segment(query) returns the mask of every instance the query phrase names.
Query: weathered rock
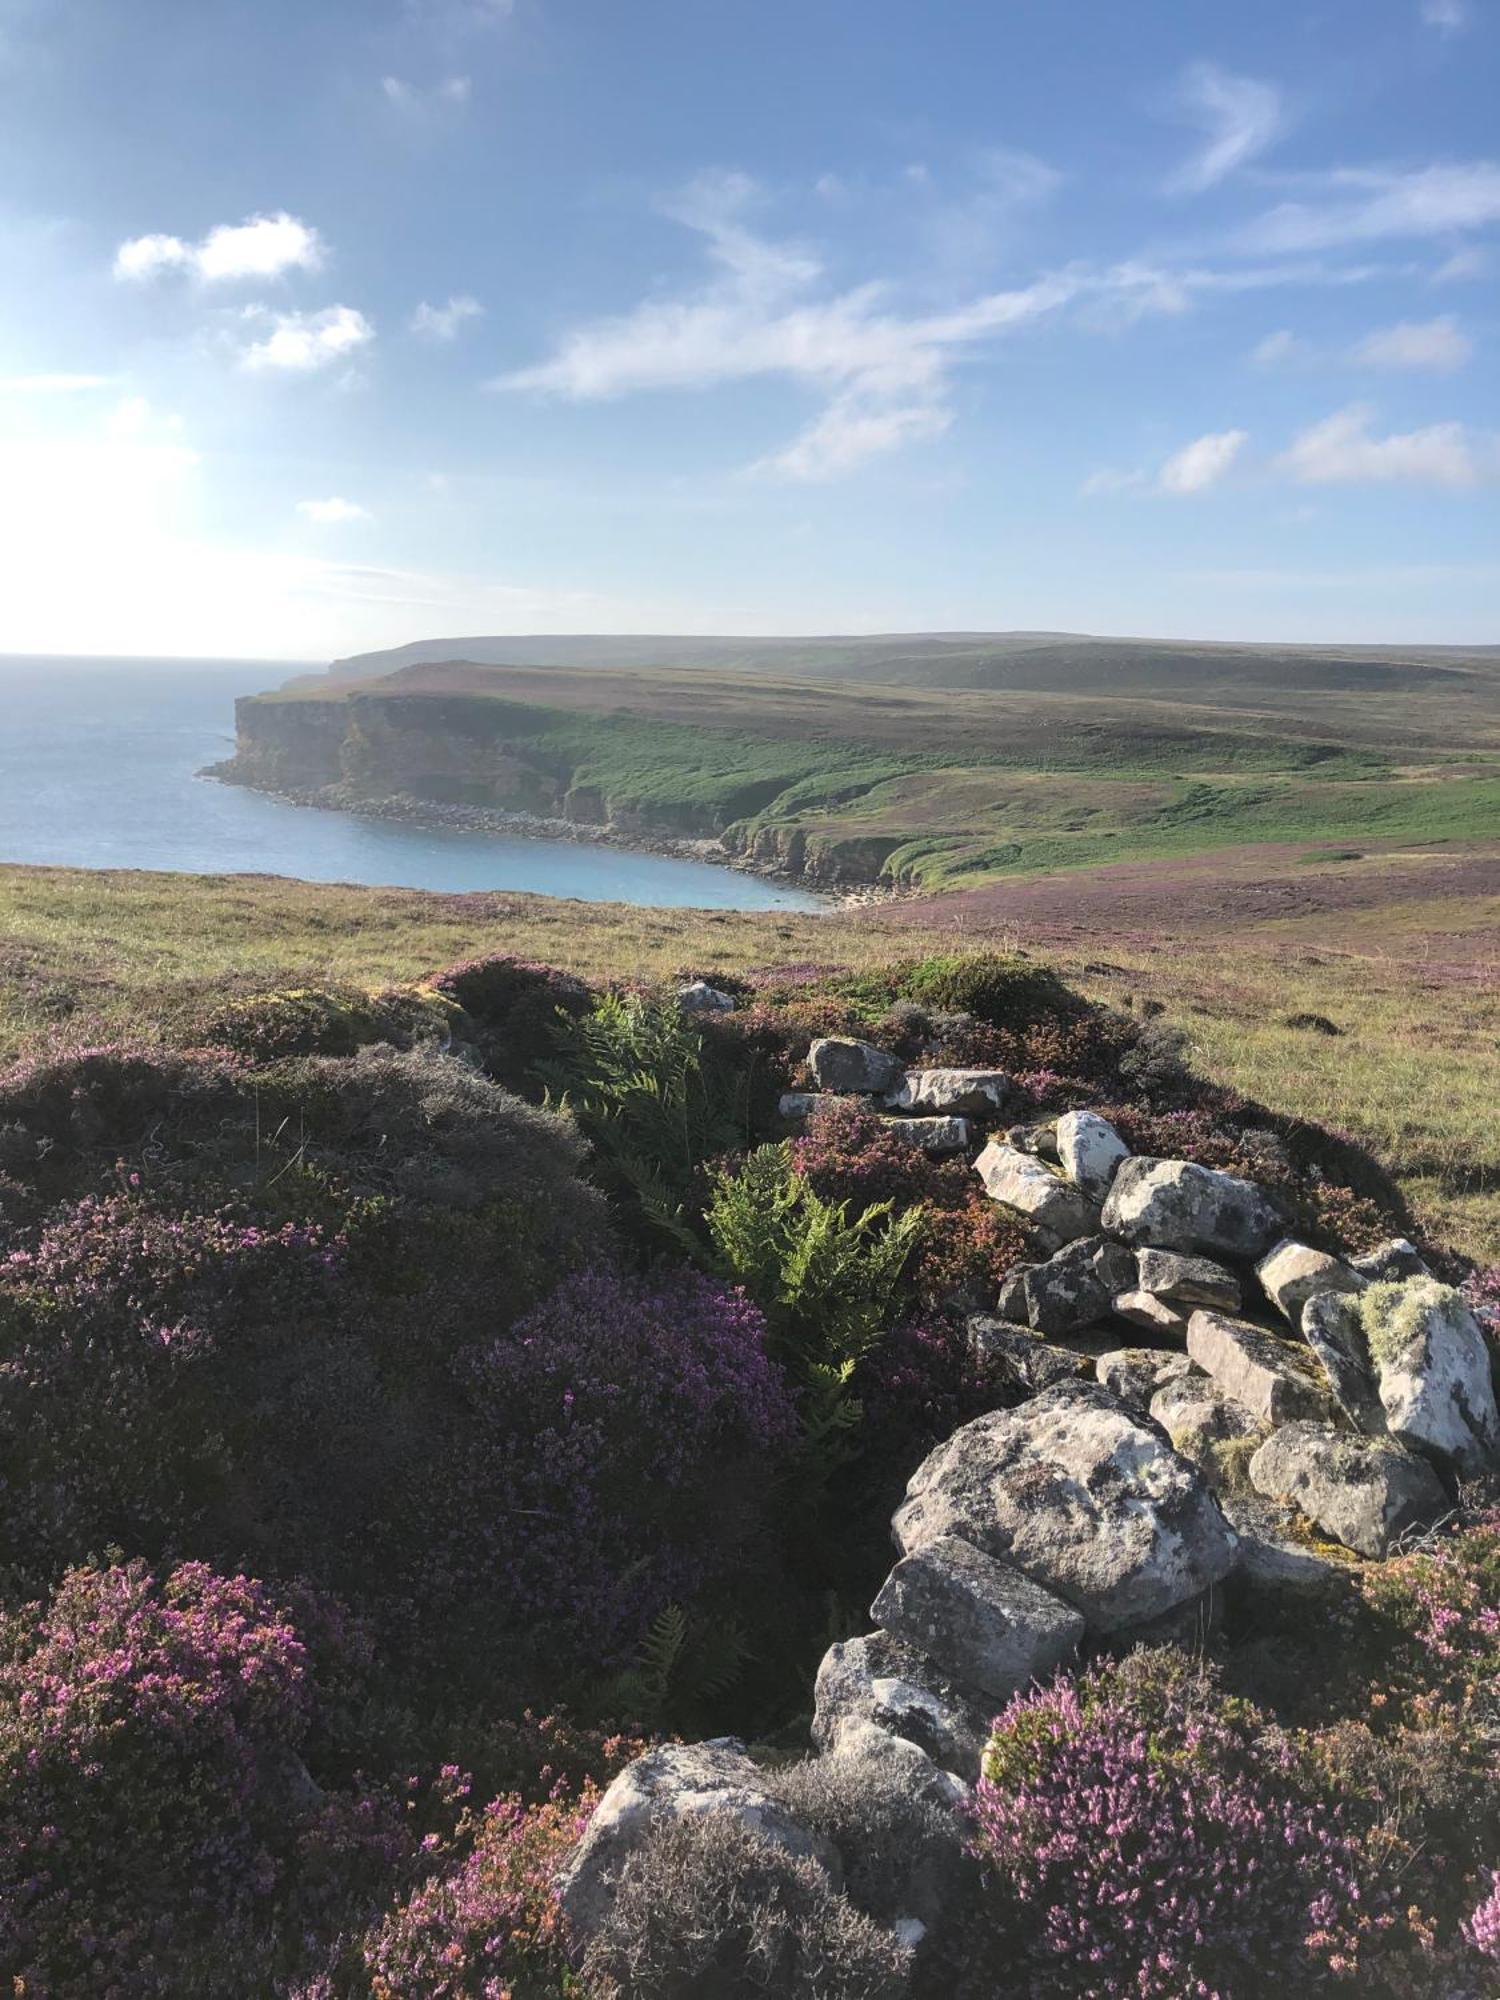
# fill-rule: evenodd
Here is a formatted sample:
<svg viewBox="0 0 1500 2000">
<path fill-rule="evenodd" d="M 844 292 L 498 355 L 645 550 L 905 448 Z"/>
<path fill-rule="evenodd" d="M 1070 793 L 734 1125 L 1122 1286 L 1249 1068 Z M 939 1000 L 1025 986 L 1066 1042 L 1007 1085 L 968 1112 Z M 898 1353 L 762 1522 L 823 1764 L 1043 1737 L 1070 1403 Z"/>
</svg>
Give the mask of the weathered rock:
<svg viewBox="0 0 1500 2000">
<path fill-rule="evenodd" d="M 1156 1392 L 1170 1382 L 1194 1372 L 1194 1365 L 1186 1354 L 1175 1354 L 1147 1348 L 1125 1348 L 1114 1350 L 1099 1357 L 1095 1365 L 1097 1379 L 1108 1391 L 1133 1408 L 1147 1410 Z"/>
<path fill-rule="evenodd" d="M 778 1099 L 778 1112 L 781 1117 L 790 1121 L 804 1121 L 821 1104 L 830 1101 L 814 1092 L 785 1092 Z"/>
<path fill-rule="evenodd" d="M 1092 1632 L 1112 1632 L 1144 1623 L 1197 1596 L 1227 1573 L 1233 1558 L 1232 1539 L 1197 1469 L 1173 1451 L 1159 1427 L 1133 1413 L 1096 1383 L 1062 1383 L 1016 1409 L 990 1412 L 962 1427 L 917 1469 L 894 1521 L 897 1546 L 906 1555 L 953 1534 L 1015 1567 L 1081 1613 Z"/>
<path fill-rule="evenodd" d="M 1262 1422 L 1273 1426 L 1297 1419 L 1325 1420 L 1331 1414 L 1328 1385 L 1308 1350 L 1252 1324 L 1205 1309 L 1197 1309 L 1189 1322 L 1186 1347 L 1191 1358 L 1230 1396 Z"/>
<path fill-rule="evenodd" d="M 1355 1566 L 1352 1555 L 1333 1559 L 1327 1552 L 1310 1547 L 1298 1530 L 1298 1516 L 1290 1507 L 1252 1491 L 1233 1491 L 1221 1495 L 1220 1506 L 1238 1539 L 1236 1565 L 1230 1581 L 1233 1591 L 1254 1606 L 1259 1603 L 1272 1604 L 1281 1599 L 1319 1600 L 1337 1590 Z"/>
<path fill-rule="evenodd" d="M 1387 1434 L 1386 1415 L 1378 1394 L 1357 1301 L 1352 1295 L 1326 1291 L 1308 1299 L 1302 1310 L 1301 1328 L 1304 1339 L 1322 1366 L 1335 1401 L 1357 1430 L 1375 1438 Z"/>
<path fill-rule="evenodd" d="M 1285 1237 L 1256 1265 L 1256 1274 L 1265 1293 L 1293 1326 L 1300 1327 L 1303 1307 L 1309 1299 L 1325 1293 L 1350 1294 L 1363 1290 L 1367 1281 L 1342 1260 Z"/>
<path fill-rule="evenodd" d="M 1249 1180 L 1184 1161 L 1132 1156 L 1120 1164 L 1104 1206 L 1103 1225 L 1107 1232 L 1135 1246 L 1147 1245 L 1181 1252 L 1250 1257 L 1259 1255 L 1282 1230 L 1276 1211 L 1262 1190 Z"/>
<path fill-rule="evenodd" d="M 990 1703 L 955 1679 L 930 1658 L 891 1633 L 878 1631 L 835 1643 L 824 1656 L 817 1675 L 812 1737 L 819 1749 L 833 1748 L 845 1731 L 866 1723 L 918 1745 L 941 1767 L 971 1782 L 977 1777 L 989 1729 Z"/>
<path fill-rule="evenodd" d="M 939 1068 L 908 1072 L 884 1100 L 891 1109 L 942 1115 L 969 1114 L 983 1116 L 1000 1110 L 1013 1089 L 1011 1078 L 1003 1072 L 983 1069 Z"/>
<path fill-rule="evenodd" d="M 907 1118 L 892 1116 L 882 1118 L 880 1122 L 892 1136 L 914 1148 L 932 1155 L 966 1152 L 971 1144 L 968 1119 L 956 1116 L 924 1116 Z"/>
<path fill-rule="evenodd" d="M 1224 1393 L 1210 1378 L 1195 1371 L 1167 1382 L 1152 1396 L 1150 1416 L 1166 1430 L 1175 1449 L 1197 1465 L 1216 1495 L 1242 1488 L 1248 1484 L 1249 1441 L 1264 1438 L 1265 1429 L 1244 1406 Z"/>
<path fill-rule="evenodd" d="M 625 1768 L 604 1793 L 581 1840 L 558 1879 L 557 1891 L 574 1940 L 583 1944 L 594 1934 L 608 1913 L 612 1883 L 624 1864 L 656 1826 L 709 1813 L 726 1813 L 789 1854 L 811 1858 L 823 1866 L 837 1885 L 843 1879 L 840 1858 L 830 1842 L 800 1826 L 766 1788 L 761 1770 L 744 1754 L 744 1746 L 732 1738 L 689 1745 L 669 1745 L 647 1752 Z"/>
<path fill-rule="evenodd" d="M 975 1163 L 975 1169 L 991 1198 L 1012 1209 L 1059 1243 L 1099 1233 L 1100 1214 L 1097 1204 L 1038 1159 L 998 1140 L 989 1142 Z"/>
<path fill-rule="evenodd" d="M 1397 1439 L 1470 1477 L 1492 1468 L 1500 1456 L 1500 1430 L 1487 1347 L 1478 1322 L 1456 1290 L 1428 1277 L 1376 1284 L 1360 1296 L 1360 1313 L 1390 1433 Z"/>
<path fill-rule="evenodd" d="M 1206 1306 L 1230 1312 L 1238 1311 L 1241 1301 L 1241 1287 L 1238 1277 L 1226 1267 L 1206 1257 L 1189 1256 L 1145 1246 L 1137 1252 L 1137 1288 L 1173 1305 Z"/>
<path fill-rule="evenodd" d="M 1028 1325 L 1025 1285 L 1025 1276 L 1034 1267 L 1028 1263 L 1019 1263 L 1011 1267 L 1001 1281 L 995 1301 L 995 1317 L 1008 1322 Z"/>
<path fill-rule="evenodd" d="M 881 1789 L 897 1790 L 912 1799 L 950 1809 L 961 1805 L 967 1796 L 967 1785 L 939 1764 L 909 1738 L 868 1721 L 856 1722 L 840 1733 L 828 1754 L 847 1761 L 858 1760 L 872 1766 L 882 1781 Z"/>
<path fill-rule="evenodd" d="M 1019 1325 L 986 1315 L 974 1315 L 965 1323 L 970 1352 L 991 1387 L 1007 1389 L 1025 1395 L 1036 1394 L 1057 1382 L 1083 1374 L 1086 1365 L 1079 1356 L 1038 1336 L 1029 1326 Z"/>
<path fill-rule="evenodd" d="M 684 1013 L 714 1013 L 734 1011 L 736 1004 L 734 997 L 701 979 L 682 986 L 677 992 L 677 1006 Z"/>
<path fill-rule="evenodd" d="M 857 1039 L 832 1037 L 815 1039 L 809 1048 L 808 1063 L 820 1090 L 861 1095 L 878 1095 L 894 1087 L 903 1078 L 903 1067 L 896 1058 L 866 1042 Z"/>
<path fill-rule="evenodd" d="M 870 1614 L 877 1624 L 921 1650 L 959 1678 L 1000 1703 L 1075 1656 L 1086 1626 L 1081 1614 L 1018 1571 L 956 1536 L 939 1536 L 897 1562 L 875 1599 Z"/>
<path fill-rule="evenodd" d="M 1103 1236 L 1081 1238 L 1067 1245 L 1047 1262 L 1027 1267 L 1022 1283 L 1028 1323 L 1038 1332 L 1054 1336 L 1094 1324 L 1108 1315 L 1114 1293 L 1133 1276 L 1133 1261 L 1127 1251 Z"/>
<path fill-rule="evenodd" d="M 1020 1151 L 1046 1160 L 1055 1165 L 1060 1164 L 1056 1138 L 1055 1122 L 1041 1122 L 1033 1124 L 1021 1124 L 1007 1128 L 1001 1135 L 1005 1142 Z"/>
<path fill-rule="evenodd" d="M 1185 1338 L 1189 1311 L 1146 1291 L 1137 1289 L 1119 1292 L 1112 1300 L 1112 1310 L 1117 1317 L 1166 1339 L 1179 1340 Z"/>
<path fill-rule="evenodd" d="M 1415 1277 L 1429 1277 L 1433 1274 L 1417 1247 L 1406 1237 L 1387 1239 L 1370 1252 L 1349 1260 L 1352 1269 L 1371 1282 L 1388 1282 Z"/>
<path fill-rule="evenodd" d="M 1366 1557 L 1382 1558 L 1407 1535 L 1427 1531 L 1448 1512 L 1448 1501 L 1431 1465 L 1388 1440 L 1359 1439 L 1325 1425 L 1297 1421 L 1277 1429 L 1251 1460 L 1250 1473 L 1255 1490 L 1273 1499 L 1291 1502 L 1326 1534 Z"/>
<path fill-rule="evenodd" d="M 1063 1170 L 1071 1180 L 1093 1198 L 1102 1202 L 1122 1161 L 1128 1157 L 1129 1149 L 1114 1127 L 1097 1114 L 1087 1111 L 1070 1111 L 1058 1118 L 1055 1129 L 1058 1155 Z"/>
</svg>

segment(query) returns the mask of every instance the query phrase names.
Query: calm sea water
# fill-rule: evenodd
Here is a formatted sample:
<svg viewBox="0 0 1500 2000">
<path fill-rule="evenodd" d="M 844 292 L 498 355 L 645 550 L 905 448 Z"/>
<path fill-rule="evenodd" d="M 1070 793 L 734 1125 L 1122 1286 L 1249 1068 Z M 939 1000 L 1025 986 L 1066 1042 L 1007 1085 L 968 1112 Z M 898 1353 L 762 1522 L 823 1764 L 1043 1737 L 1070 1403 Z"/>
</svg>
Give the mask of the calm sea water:
<svg viewBox="0 0 1500 2000">
<path fill-rule="evenodd" d="M 814 909 L 816 899 L 723 867 L 581 844 L 421 829 L 291 805 L 195 776 L 233 750 L 233 697 L 278 685 L 296 670 L 286 665 L 0 658 L 0 861 L 214 873 L 253 871 L 312 879 L 457 891 L 505 889 L 652 906 Z"/>
</svg>

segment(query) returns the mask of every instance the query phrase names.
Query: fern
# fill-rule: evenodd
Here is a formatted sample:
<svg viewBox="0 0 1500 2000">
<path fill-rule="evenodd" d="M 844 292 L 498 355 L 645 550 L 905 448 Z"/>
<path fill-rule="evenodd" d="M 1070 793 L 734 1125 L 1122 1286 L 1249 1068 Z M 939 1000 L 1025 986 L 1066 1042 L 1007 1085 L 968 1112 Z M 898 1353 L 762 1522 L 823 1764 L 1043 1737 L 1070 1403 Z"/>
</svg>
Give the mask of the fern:
<svg viewBox="0 0 1500 2000">
<path fill-rule="evenodd" d="M 715 1706 L 734 1689 L 743 1672 L 747 1651 L 743 1630 L 731 1620 L 691 1620 L 681 1607 L 672 1603 L 659 1612 L 641 1641 L 634 1664 L 617 1676 L 609 1691 L 608 1705 L 637 1724 L 653 1731 L 663 1727 L 670 1717 L 686 1721 Z"/>
</svg>

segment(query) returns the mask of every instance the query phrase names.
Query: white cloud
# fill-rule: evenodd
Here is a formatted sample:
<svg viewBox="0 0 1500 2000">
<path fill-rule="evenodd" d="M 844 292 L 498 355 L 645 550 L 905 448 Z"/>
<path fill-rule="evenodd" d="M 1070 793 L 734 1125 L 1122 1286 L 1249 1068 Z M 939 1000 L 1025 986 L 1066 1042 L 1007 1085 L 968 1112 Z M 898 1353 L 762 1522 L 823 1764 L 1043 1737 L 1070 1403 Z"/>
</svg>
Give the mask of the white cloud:
<svg viewBox="0 0 1500 2000">
<path fill-rule="evenodd" d="M 1251 352 L 1251 362 L 1255 367 L 1267 369 L 1290 365 L 1302 360 L 1309 352 L 1308 344 L 1287 329 L 1280 329 L 1264 337 Z"/>
<path fill-rule="evenodd" d="M 1179 450 L 1164 463 L 1158 475 L 1158 487 L 1165 493 L 1184 496 L 1206 490 L 1216 484 L 1227 474 L 1249 436 L 1244 430 L 1236 429 L 1220 433 L 1204 435 Z"/>
<path fill-rule="evenodd" d="M 319 525 L 339 525 L 362 521 L 370 521 L 373 517 L 366 508 L 339 496 L 331 496 L 324 499 L 305 499 L 296 503 L 296 511 L 307 520 Z"/>
<path fill-rule="evenodd" d="M 293 269 L 315 270 L 323 263 L 324 247 L 316 229 L 282 211 L 273 215 L 254 216 L 237 225 L 218 225 L 195 245 L 167 234 L 151 234 L 128 240 L 119 247 L 114 264 L 116 278 L 145 283 L 170 270 L 184 270 L 209 283 L 278 277 Z"/>
<path fill-rule="evenodd" d="M 703 237 L 718 273 L 708 283 L 680 297 L 654 298 L 621 315 L 586 324 L 564 337 L 550 358 L 501 378 L 490 386 L 587 402 L 613 399 L 644 390 L 695 389 L 765 377 L 783 377 L 824 394 L 827 407 L 785 450 L 760 460 L 756 469 L 798 478 L 824 477 L 898 445 L 939 434 L 952 420 L 947 391 L 953 366 L 1010 332 L 1086 299 L 1142 300 L 1161 310 L 1160 273 L 1130 265 L 1098 274 L 1075 268 L 1043 276 L 1020 288 L 979 295 L 946 311 L 905 313 L 892 306 L 890 287 L 878 281 L 830 292 L 818 257 L 803 245 L 768 240 L 751 230 L 745 218 L 759 191 L 742 175 L 722 175 L 697 182 L 666 211 Z"/>
<path fill-rule="evenodd" d="M 410 323 L 412 331 L 440 342 L 451 342 L 464 324 L 483 316 L 484 308 L 469 295 L 454 295 L 442 306 L 435 306 L 426 301 L 420 303 L 413 314 Z"/>
<path fill-rule="evenodd" d="M 243 351 L 243 366 L 255 372 L 310 373 L 350 357 L 373 341 L 376 331 L 361 311 L 345 305 L 335 305 L 316 312 L 271 314 L 272 331 Z"/>
<path fill-rule="evenodd" d="M 1202 62 L 1190 66 L 1178 86 L 1177 103 L 1182 113 L 1205 133 L 1204 147 L 1171 176 L 1167 185 L 1171 191 L 1193 193 L 1208 189 L 1266 149 L 1281 132 L 1284 121 L 1280 94 L 1272 85 L 1225 71 L 1212 63 Z"/>
<path fill-rule="evenodd" d="M 1476 439 L 1458 422 L 1445 422 L 1410 432 L 1377 436 L 1372 433 L 1373 412 L 1366 406 L 1353 404 L 1303 431 L 1278 461 L 1279 468 L 1301 484 L 1413 483 L 1460 489 L 1472 486 L 1498 462 L 1492 446 Z"/>
<path fill-rule="evenodd" d="M 41 396 L 68 395 L 97 390 L 111 385 L 112 378 L 106 375 L 54 373 L 0 377 L 0 394 L 15 396 Z"/>
<path fill-rule="evenodd" d="M 1420 17 L 1423 23 L 1446 35 L 1460 33 L 1471 24 L 1472 17 L 1467 0 L 1421 0 Z"/>
<path fill-rule="evenodd" d="M 402 117 L 417 123 L 439 114 L 461 110 L 469 103 L 472 93 L 472 80 L 466 75 L 451 76 L 425 88 L 394 76 L 388 75 L 382 78 L 381 89 L 386 100 Z"/>
<path fill-rule="evenodd" d="M 1385 169 L 1341 169 L 1314 177 L 1320 200 L 1285 202 L 1261 216 L 1241 234 L 1240 247 L 1271 253 L 1300 253 L 1380 240 L 1447 236 L 1500 222 L 1500 163 L 1479 161 L 1402 171 Z"/>
<path fill-rule="evenodd" d="M 1390 370 L 1409 370 L 1449 373 L 1461 368 L 1472 356 L 1473 345 L 1451 316 L 1442 316 L 1426 322 L 1402 322 L 1371 333 L 1354 348 L 1353 359 L 1361 365 Z"/>
<path fill-rule="evenodd" d="M 1455 249 L 1432 274 L 1431 283 L 1438 284 L 1466 281 L 1486 276 L 1490 268 L 1491 258 L 1485 249 L 1471 245 Z"/>
</svg>

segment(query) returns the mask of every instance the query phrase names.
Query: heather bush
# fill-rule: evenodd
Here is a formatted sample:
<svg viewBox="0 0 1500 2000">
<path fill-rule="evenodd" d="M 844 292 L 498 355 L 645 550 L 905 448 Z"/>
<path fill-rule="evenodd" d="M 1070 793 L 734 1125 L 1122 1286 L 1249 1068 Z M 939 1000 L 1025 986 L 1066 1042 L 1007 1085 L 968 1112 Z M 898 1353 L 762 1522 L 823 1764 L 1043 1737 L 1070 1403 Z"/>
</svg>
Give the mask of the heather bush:
<svg viewBox="0 0 1500 2000">
<path fill-rule="evenodd" d="M 1007 1964 L 1018 1994 L 1072 2000 L 1180 2000 L 1188 1994 L 1250 2000 L 1282 1982 L 1291 1993 L 1358 1978 L 1393 1924 L 1376 1864 L 1342 1814 L 1313 1797 L 1290 1746 L 1248 1706 L 1219 1699 L 1209 1677 L 1178 1655 L 1138 1654 L 1128 1661 L 1015 1698 L 997 1720 L 973 1806 L 975 1850 L 986 1871 L 985 1917 L 969 1952 L 973 1993 L 988 1992 L 980 1965 Z"/>
<path fill-rule="evenodd" d="M 944 1012 L 968 1014 L 991 1027 L 1025 1032 L 1045 1021 L 1084 1013 L 1087 1006 L 1049 969 L 1014 955 L 981 952 L 933 957 L 896 970 L 899 996 Z"/>
<path fill-rule="evenodd" d="M 360 1046 L 390 1038 L 381 1006 L 362 990 L 304 987 L 233 999 L 214 1009 L 203 1026 L 202 1039 L 207 1046 L 225 1048 L 258 1062 L 303 1055 L 351 1055 Z"/>
<path fill-rule="evenodd" d="M 907 1991 L 910 1955 L 891 1933 L 857 1910 L 816 1860 L 793 1856 L 727 1814 L 710 1813 L 661 1826 L 626 1860 L 619 1874 L 607 1920 L 585 1954 L 581 1971 L 590 2000 L 758 2000 L 770 1993 L 782 2000 L 898 2000 Z"/>
<path fill-rule="evenodd" d="M 937 1804 L 924 1794 L 920 1762 L 915 1772 L 899 1761 L 846 1755 L 807 1757 L 769 1773 L 767 1783 L 798 1825 L 830 1841 L 844 1863 L 843 1892 L 859 1911 L 887 1925 L 925 1910 L 929 1919 L 957 1888 L 965 1865 L 962 1848 L 966 1827 L 953 1808 Z"/>
<path fill-rule="evenodd" d="M 594 1002 L 586 983 L 558 969 L 500 953 L 454 964 L 430 976 L 425 984 L 442 999 L 464 1012 L 490 1075 L 514 1089 L 529 1087 L 536 1064 L 551 1053 L 555 1031 L 561 1021 L 582 1017 Z"/>
<path fill-rule="evenodd" d="M 9 1614 L 0 1626 L 0 1961 L 17 1993 L 143 1995 L 269 1993 L 318 1939 L 365 1915 L 408 1850 L 400 1814 L 377 1795 L 359 1790 L 323 1791 L 310 1778 L 300 1756 L 317 1723 L 320 1693 L 313 1652 L 287 1610 L 258 1583 L 187 1564 L 157 1582 L 143 1564 L 69 1573 L 49 1607 Z"/>
</svg>

